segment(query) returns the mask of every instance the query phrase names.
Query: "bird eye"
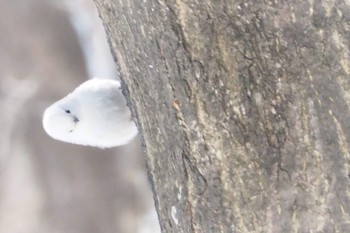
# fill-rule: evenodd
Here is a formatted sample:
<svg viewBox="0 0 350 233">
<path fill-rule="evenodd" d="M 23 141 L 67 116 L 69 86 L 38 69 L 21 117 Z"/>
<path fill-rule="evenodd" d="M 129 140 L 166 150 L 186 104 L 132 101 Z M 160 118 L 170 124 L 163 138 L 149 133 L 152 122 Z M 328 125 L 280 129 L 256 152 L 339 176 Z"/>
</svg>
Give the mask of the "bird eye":
<svg viewBox="0 0 350 233">
<path fill-rule="evenodd" d="M 70 110 L 65 110 L 65 112 L 69 114 L 70 112 Z"/>
</svg>

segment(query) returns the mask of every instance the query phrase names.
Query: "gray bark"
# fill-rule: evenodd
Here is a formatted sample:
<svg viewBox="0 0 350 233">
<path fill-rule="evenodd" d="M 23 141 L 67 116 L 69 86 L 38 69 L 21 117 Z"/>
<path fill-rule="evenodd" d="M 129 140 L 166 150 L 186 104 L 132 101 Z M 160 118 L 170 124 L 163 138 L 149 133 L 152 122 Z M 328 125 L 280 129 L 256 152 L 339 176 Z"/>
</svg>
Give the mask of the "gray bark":
<svg viewBox="0 0 350 233">
<path fill-rule="evenodd" d="M 121 75 L 129 101 L 143 136 L 149 172 L 154 188 L 154 196 L 163 232 L 350 232 L 349 172 L 350 116 L 349 46 L 350 4 L 345 1 L 229 1 L 191 0 L 130 0 L 95 0 L 106 29 Z"/>
</svg>

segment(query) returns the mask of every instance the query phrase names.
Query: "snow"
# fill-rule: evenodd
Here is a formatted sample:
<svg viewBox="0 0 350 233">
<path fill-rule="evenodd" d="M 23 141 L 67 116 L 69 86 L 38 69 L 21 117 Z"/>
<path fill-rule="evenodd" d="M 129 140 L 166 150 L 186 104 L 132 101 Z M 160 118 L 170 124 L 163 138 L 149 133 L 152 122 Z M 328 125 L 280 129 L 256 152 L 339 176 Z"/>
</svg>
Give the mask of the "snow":
<svg viewBox="0 0 350 233">
<path fill-rule="evenodd" d="M 178 220 L 176 214 L 177 216 L 177 211 L 174 205 L 173 207 L 172 205 L 171 210 L 171 216 L 176 225 L 178 225 Z"/>
</svg>

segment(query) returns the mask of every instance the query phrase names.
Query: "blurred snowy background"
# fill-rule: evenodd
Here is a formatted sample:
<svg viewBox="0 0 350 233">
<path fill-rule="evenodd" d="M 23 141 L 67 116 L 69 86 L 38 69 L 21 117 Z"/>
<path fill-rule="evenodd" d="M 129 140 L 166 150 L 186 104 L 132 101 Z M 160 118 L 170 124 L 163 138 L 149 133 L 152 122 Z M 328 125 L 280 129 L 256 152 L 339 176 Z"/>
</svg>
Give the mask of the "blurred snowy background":
<svg viewBox="0 0 350 233">
<path fill-rule="evenodd" d="M 114 232 L 125 233 L 158 233 L 159 229 L 149 184 L 139 143 L 136 138 L 130 145 L 108 150 L 103 150 L 63 143 L 52 139 L 43 132 L 41 121 L 42 113 L 47 106 L 64 96 L 89 77 L 98 76 L 114 79 L 117 75 L 105 37 L 103 28 L 92 0 L 0 0 L 0 108 L 1 112 L 0 121 L 1 126 L 0 137 L 0 232 L 7 233 L 110 233 Z"/>
</svg>

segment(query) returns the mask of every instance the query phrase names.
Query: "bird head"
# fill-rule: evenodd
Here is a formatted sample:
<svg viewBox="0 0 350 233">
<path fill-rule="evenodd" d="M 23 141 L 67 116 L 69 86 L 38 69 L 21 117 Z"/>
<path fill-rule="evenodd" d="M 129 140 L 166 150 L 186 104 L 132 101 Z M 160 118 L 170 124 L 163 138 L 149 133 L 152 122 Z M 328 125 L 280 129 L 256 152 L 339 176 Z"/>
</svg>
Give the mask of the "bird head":
<svg viewBox="0 0 350 233">
<path fill-rule="evenodd" d="M 62 99 L 51 106 L 45 110 L 43 117 L 43 125 L 44 129 L 47 133 L 49 135 L 53 138 L 64 141 L 68 141 L 72 138 L 77 126 L 79 122 L 78 117 L 74 114 L 76 114 L 74 106 L 70 103 L 64 99 Z"/>
</svg>

